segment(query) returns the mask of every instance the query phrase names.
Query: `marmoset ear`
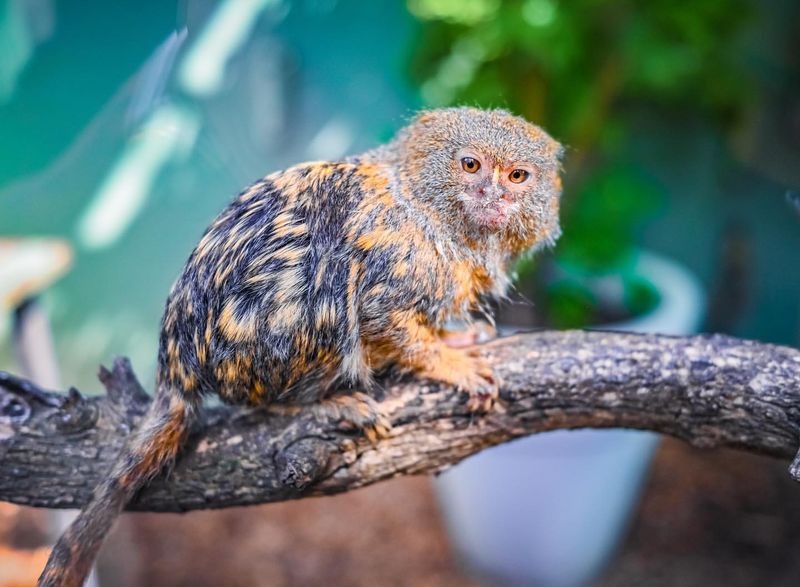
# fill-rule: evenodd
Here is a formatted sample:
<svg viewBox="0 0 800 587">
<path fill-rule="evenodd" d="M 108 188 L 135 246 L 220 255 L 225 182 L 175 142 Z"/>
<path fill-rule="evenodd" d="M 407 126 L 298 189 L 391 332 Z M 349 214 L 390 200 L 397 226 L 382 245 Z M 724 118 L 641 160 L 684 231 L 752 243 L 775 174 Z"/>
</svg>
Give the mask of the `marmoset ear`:
<svg viewBox="0 0 800 587">
<path fill-rule="evenodd" d="M 553 149 L 555 157 L 559 162 L 562 162 L 565 156 L 566 152 L 566 147 L 557 141 L 553 140 Z"/>
<path fill-rule="evenodd" d="M 422 112 L 415 117 L 414 122 L 422 125 L 427 126 L 433 123 L 437 116 L 437 112 L 428 110 Z"/>
</svg>

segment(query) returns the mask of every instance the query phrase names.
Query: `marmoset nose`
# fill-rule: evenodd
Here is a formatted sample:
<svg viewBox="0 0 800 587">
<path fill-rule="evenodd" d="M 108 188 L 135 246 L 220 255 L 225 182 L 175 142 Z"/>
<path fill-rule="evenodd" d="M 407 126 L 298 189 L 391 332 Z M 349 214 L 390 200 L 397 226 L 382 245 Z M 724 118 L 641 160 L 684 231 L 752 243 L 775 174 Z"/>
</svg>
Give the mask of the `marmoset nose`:
<svg viewBox="0 0 800 587">
<path fill-rule="evenodd" d="M 492 185 L 485 182 L 484 184 L 477 186 L 476 193 L 482 198 L 488 198 L 490 199 L 498 196 L 501 190 L 498 190 L 497 186 Z"/>
<path fill-rule="evenodd" d="M 486 185 L 481 185 L 476 187 L 475 192 L 480 199 L 487 199 L 491 200 L 498 199 L 508 199 L 508 195 L 500 186 Z"/>
</svg>

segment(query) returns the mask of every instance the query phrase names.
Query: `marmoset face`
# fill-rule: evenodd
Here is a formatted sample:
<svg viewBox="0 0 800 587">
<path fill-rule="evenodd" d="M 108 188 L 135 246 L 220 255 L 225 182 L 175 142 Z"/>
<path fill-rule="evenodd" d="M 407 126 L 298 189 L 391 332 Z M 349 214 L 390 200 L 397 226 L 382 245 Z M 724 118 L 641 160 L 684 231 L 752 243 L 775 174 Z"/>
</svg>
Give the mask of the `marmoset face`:
<svg viewBox="0 0 800 587">
<path fill-rule="evenodd" d="M 559 176 L 562 147 L 541 128 L 503 110 L 481 110 L 473 108 L 452 108 L 422 113 L 403 133 L 404 149 L 403 176 L 415 196 L 428 203 L 444 218 L 475 242 L 497 234 L 515 253 L 544 244 L 551 244 L 558 235 L 558 207 L 561 185 Z"/>
<path fill-rule="evenodd" d="M 538 179 L 537 165 L 529 161 L 500 157 L 487 150 L 475 146 L 457 150 L 454 157 L 454 172 L 458 175 L 462 190 L 457 195 L 469 222 L 479 228 L 494 230 L 501 230 L 507 227 L 510 220 L 519 214 L 520 206 L 525 200 L 534 197 L 532 186 Z"/>
</svg>

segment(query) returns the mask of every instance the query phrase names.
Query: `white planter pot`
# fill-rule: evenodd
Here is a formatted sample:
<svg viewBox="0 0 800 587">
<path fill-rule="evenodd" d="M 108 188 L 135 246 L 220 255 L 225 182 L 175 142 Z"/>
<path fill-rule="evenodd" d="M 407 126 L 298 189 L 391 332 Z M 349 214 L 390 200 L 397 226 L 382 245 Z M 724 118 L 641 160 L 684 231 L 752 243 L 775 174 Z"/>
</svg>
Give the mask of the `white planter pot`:
<svg viewBox="0 0 800 587">
<path fill-rule="evenodd" d="M 549 432 L 483 451 L 436 478 L 435 485 L 452 543 L 467 566 L 479 573 L 511 584 L 541 587 L 576 587 L 587 584 L 601 571 L 618 544 L 639 494 L 650 461 L 659 441 L 658 434 L 626 430 L 580 430 Z M 642 252 L 636 271 L 655 285 L 662 297 L 659 306 L 650 313 L 634 320 L 608 325 L 603 329 L 680 335 L 696 332 L 702 320 L 705 297 L 696 279 L 683 268 L 660 256 Z"/>
</svg>

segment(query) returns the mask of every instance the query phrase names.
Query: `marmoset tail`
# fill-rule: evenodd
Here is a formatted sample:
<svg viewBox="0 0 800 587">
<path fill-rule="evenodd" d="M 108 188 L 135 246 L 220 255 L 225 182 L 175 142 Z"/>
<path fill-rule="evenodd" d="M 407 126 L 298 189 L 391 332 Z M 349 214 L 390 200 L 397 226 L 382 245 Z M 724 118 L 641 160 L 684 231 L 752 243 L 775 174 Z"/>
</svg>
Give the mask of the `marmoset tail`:
<svg viewBox="0 0 800 587">
<path fill-rule="evenodd" d="M 498 390 L 491 370 L 474 349 L 448 347 L 441 334 L 450 319 L 469 319 L 489 298 L 503 296 L 509 284 L 508 267 L 520 254 L 554 242 L 559 233 L 560 145 L 539 128 L 504 111 L 455 108 L 422 112 L 388 144 L 341 161 L 304 163 L 262 178 L 236 197 L 206 231 L 169 294 L 162 323 L 158 361 L 157 394 L 150 410 L 90 502 L 56 545 L 40 579 L 39 586 L 80 586 L 114 520 L 142 486 L 176 459 L 204 395 L 215 393 L 226 402 L 251 405 L 284 404 L 309 407 L 318 416 L 353 424 L 372 439 L 391 434 L 388 423 L 370 394 L 374 374 L 390 368 L 453 385 L 466 393 L 469 407 L 477 411 L 490 409 Z"/>
</svg>

